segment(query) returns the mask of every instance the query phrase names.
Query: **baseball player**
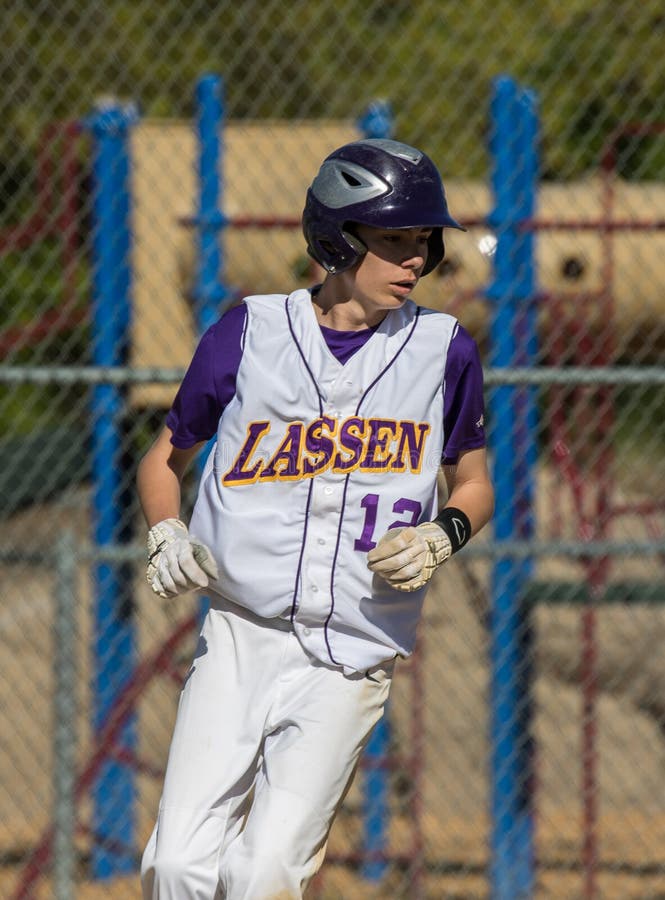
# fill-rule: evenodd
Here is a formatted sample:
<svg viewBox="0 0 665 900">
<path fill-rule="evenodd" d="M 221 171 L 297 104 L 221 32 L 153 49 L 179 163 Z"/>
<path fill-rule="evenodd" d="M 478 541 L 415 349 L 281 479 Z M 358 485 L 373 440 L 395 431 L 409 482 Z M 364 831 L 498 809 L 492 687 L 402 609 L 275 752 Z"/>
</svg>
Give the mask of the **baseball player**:
<svg viewBox="0 0 665 900">
<path fill-rule="evenodd" d="M 396 659 L 411 654 L 425 594 L 433 572 L 489 520 L 494 503 L 484 449 L 482 373 L 475 342 L 452 316 L 417 306 L 409 297 L 421 278 L 444 259 L 443 228 L 461 228 L 449 213 L 441 178 L 432 161 L 418 149 L 391 140 L 362 140 L 338 148 L 323 163 L 307 194 L 302 224 L 310 255 L 328 272 L 322 284 L 290 293 L 247 297 L 204 334 L 159 436 L 140 463 L 137 489 L 148 524 L 148 583 L 163 598 L 202 588 L 212 601 L 180 699 L 156 826 L 142 859 L 143 897 L 168 900 L 299 898 L 323 861 L 329 830 L 372 729 L 384 711 Z M 179 518 L 182 476 L 202 445 L 217 436 L 206 462 L 189 527 Z M 447 503 L 438 514 L 437 474 L 443 464 L 448 488 Z"/>
</svg>

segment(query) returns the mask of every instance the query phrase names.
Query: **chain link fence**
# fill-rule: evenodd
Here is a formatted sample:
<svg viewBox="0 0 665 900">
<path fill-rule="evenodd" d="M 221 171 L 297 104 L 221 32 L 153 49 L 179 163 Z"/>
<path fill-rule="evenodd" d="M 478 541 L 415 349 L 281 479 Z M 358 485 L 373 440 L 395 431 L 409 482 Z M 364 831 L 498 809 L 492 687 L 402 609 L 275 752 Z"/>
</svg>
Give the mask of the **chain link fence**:
<svg viewBox="0 0 665 900">
<path fill-rule="evenodd" d="M 161 423 L 205 322 L 245 294 L 309 286 L 322 274 L 308 261 L 298 225 L 305 189 L 326 152 L 377 127 L 428 151 L 443 171 L 452 210 L 470 232 L 450 234 L 444 263 L 417 288 L 416 301 L 456 314 L 479 341 L 486 365 L 490 449 L 500 503 L 494 525 L 435 575 L 415 657 L 399 667 L 388 719 L 361 769 L 331 836 L 329 858 L 309 895 L 323 900 L 365 898 L 665 898 L 665 487 L 665 125 L 662 8 L 653 0 L 451 4 L 441 0 L 241 2 L 11 1 L 4 3 L 0 153 L 0 581 L 3 597 L 0 651 L 0 897 L 139 898 L 137 863 L 154 820 L 179 687 L 195 644 L 197 600 L 156 601 L 144 579 L 144 530 L 134 489 L 135 468 Z M 539 165 L 533 209 L 523 208 L 516 160 L 494 104 L 514 78 L 539 125 L 527 148 Z M 223 75 L 219 212 L 200 161 L 206 72 Z M 516 209 L 499 216 L 504 190 L 517 194 Z M 196 472 L 190 473 L 187 503 L 194 497 Z"/>
</svg>

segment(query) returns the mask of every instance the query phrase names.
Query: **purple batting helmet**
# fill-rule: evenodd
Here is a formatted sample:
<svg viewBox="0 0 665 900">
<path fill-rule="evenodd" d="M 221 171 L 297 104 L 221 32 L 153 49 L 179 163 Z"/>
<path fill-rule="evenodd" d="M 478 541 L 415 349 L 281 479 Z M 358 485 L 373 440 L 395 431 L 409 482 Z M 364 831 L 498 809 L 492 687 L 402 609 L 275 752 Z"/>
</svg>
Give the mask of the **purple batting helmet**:
<svg viewBox="0 0 665 900">
<path fill-rule="evenodd" d="M 326 158 L 307 193 L 302 223 L 309 254 L 330 273 L 338 273 L 352 266 L 367 251 L 365 246 L 347 227 L 356 223 L 384 229 L 418 227 L 433 228 L 428 241 L 428 256 L 422 275 L 430 273 L 444 258 L 443 227 L 465 230 L 449 213 L 442 179 L 432 160 L 420 150 L 394 140 L 368 139 L 347 144 L 337 149 Z"/>
</svg>

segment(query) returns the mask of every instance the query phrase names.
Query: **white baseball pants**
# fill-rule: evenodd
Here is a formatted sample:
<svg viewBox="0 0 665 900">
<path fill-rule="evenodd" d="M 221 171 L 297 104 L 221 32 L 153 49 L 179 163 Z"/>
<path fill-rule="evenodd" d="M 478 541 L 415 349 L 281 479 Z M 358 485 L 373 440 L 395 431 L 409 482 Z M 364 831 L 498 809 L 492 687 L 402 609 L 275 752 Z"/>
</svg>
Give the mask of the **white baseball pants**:
<svg viewBox="0 0 665 900">
<path fill-rule="evenodd" d="M 373 726 L 381 717 L 390 689 L 393 663 L 347 677 L 340 670 L 329 668 L 307 655 L 287 625 L 275 627 L 222 602 L 208 612 L 190 673 L 182 690 L 156 826 L 144 852 L 141 875 L 144 900 L 297 900 L 323 862 L 329 829 Z"/>
</svg>

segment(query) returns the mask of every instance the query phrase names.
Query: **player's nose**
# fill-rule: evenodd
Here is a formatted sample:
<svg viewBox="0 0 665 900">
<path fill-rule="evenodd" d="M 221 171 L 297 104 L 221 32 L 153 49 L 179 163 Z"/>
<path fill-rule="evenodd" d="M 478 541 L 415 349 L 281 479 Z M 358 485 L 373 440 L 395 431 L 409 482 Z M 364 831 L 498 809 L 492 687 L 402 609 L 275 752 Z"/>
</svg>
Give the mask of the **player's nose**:
<svg viewBox="0 0 665 900">
<path fill-rule="evenodd" d="M 418 273 L 424 267 L 426 260 L 426 252 L 420 249 L 416 249 L 406 254 L 401 263 L 402 267 Z"/>
</svg>

